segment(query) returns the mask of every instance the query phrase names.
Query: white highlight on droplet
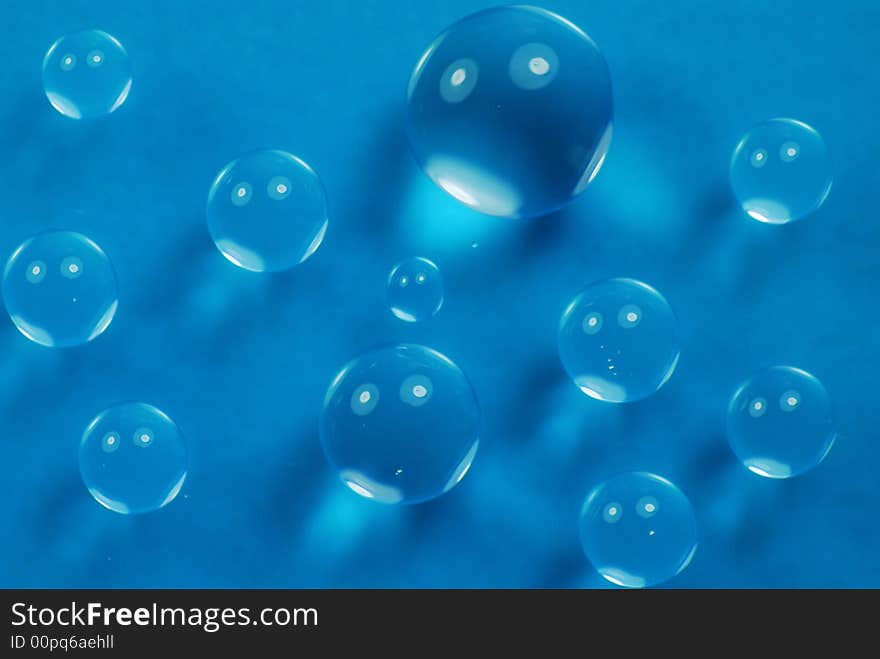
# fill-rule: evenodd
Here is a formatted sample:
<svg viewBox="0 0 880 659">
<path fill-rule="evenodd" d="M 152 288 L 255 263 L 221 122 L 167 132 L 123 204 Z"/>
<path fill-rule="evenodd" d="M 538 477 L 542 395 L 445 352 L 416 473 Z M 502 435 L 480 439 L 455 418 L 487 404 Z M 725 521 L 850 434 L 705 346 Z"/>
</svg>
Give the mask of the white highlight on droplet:
<svg viewBox="0 0 880 659">
<path fill-rule="evenodd" d="M 582 329 L 586 334 L 593 335 L 599 332 L 601 328 L 603 320 L 602 315 L 597 312 L 592 312 L 586 316 L 582 322 Z"/>
<path fill-rule="evenodd" d="M 801 400 L 799 392 L 792 390 L 783 393 L 780 398 L 780 406 L 782 411 L 789 412 L 793 411 L 799 407 Z"/>
<path fill-rule="evenodd" d="M 619 502 L 615 501 L 611 501 L 605 506 L 602 512 L 602 517 L 605 522 L 610 524 L 617 523 L 622 517 L 622 508 Z"/>
<path fill-rule="evenodd" d="M 548 73 L 550 69 L 550 66 L 548 61 L 542 57 L 535 57 L 529 60 L 529 70 L 536 75 L 544 75 Z"/>
<path fill-rule="evenodd" d="M 621 327 L 627 329 L 636 327 L 641 322 L 641 309 L 637 306 L 633 304 L 628 304 L 623 306 L 618 313 L 618 322 Z"/>
<path fill-rule="evenodd" d="M 760 418 L 766 413 L 767 403 L 765 399 L 761 397 L 756 397 L 748 404 L 748 413 L 753 418 Z"/>
<path fill-rule="evenodd" d="M 750 159 L 750 164 L 755 168 L 761 168 L 765 166 L 767 159 L 767 152 L 764 148 L 760 148 L 754 151 Z"/>
<path fill-rule="evenodd" d="M 76 57 L 72 54 L 68 54 L 61 58 L 59 65 L 63 71 L 70 71 L 75 67 L 76 63 Z"/>
<path fill-rule="evenodd" d="M 93 68 L 102 65 L 105 58 L 104 53 L 99 50 L 94 50 L 88 53 L 86 63 L 87 61 L 88 66 Z"/>
<path fill-rule="evenodd" d="M 785 142 L 780 148 L 780 153 L 779 151 L 780 159 L 784 162 L 792 162 L 800 155 L 800 146 L 795 142 Z"/>
<path fill-rule="evenodd" d="M 353 413 L 358 416 L 365 416 L 370 414 L 378 404 L 380 397 L 380 393 L 378 389 L 374 384 L 368 383 L 364 383 L 353 392 L 350 399 L 350 407 Z"/>
</svg>

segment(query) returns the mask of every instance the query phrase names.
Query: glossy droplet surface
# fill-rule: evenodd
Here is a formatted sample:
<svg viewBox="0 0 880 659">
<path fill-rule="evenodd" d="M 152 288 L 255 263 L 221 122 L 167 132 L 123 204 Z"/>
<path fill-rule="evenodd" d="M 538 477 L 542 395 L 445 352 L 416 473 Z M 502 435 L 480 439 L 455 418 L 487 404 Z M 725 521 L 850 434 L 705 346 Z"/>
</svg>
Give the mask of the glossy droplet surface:
<svg viewBox="0 0 880 659">
<path fill-rule="evenodd" d="M 679 360 L 679 343 L 676 319 L 666 299 L 655 289 L 640 281 L 624 278 L 607 280 L 588 285 L 570 301 L 561 317 L 558 332 L 558 346 L 561 362 L 574 383 L 588 396 L 605 401 L 618 403 L 642 399 L 656 392 L 669 380 Z"/>
<path fill-rule="evenodd" d="M 349 362 L 334 378 L 327 392 L 321 417 L 321 439 L 326 456 L 346 485 L 361 496 L 385 503 L 415 503 L 436 497 L 452 489 L 466 474 L 476 454 L 479 443 L 480 412 L 474 392 L 464 373 L 447 357 L 425 346 L 405 344 L 371 351 Z"/>
<path fill-rule="evenodd" d="M 239 267 L 256 272 L 285 270 L 305 261 L 318 249 L 324 237 L 329 221 L 328 203 L 324 187 L 316 173 L 300 158 L 281 150 L 259 150 L 251 153 L 229 163 L 220 171 L 210 189 L 206 209 L 208 227 L 214 243 L 223 256 Z"/>
<path fill-rule="evenodd" d="M 88 342 L 103 333 L 113 320 L 118 304 L 118 296 L 116 275 L 110 260 L 97 244 L 82 234 L 68 231 L 56 231 L 39 234 L 28 240 L 15 250 L 7 262 L 3 280 L 3 295 L 6 308 L 14 324 L 24 336 L 39 344 L 50 347 L 68 347 Z"/>
<path fill-rule="evenodd" d="M 483 10 L 455 23 L 433 41 L 419 60 L 409 82 L 407 105 L 408 131 L 413 151 L 423 170 L 437 185 L 460 202 L 480 212 L 496 216 L 519 217 L 541 215 L 562 207 L 582 192 L 600 169 L 611 140 L 612 100 L 609 71 L 605 59 L 588 35 L 568 20 L 542 9 L 524 6 L 509 6 Z"/>
<path fill-rule="evenodd" d="M 132 82 L 131 67 L 128 55 L 120 42 L 113 36 L 100 30 L 86 30 L 63 36 L 54 42 L 44 57 L 42 71 L 42 80 L 45 93 L 52 106 L 63 115 L 75 119 L 85 119 L 98 117 L 112 113 L 124 103 L 129 94 Z"/>
<path fill-rule="evenodd" d="M 596 486 L 585 499 L 579 521 L 580 538 L 584 552 L 597 571 L 607 580 L 619 586 L 638 588 L 660 584 L 675 576 L 687 567 L 696 552 L 698 535 L 695 515 L 690 501 L 673 483 L 657 475 L 643 472 L 627 472 Z"/>
<path fill-rule="evenodd" d="M 753 220 L 773 224 L 783 224 L 803 218 L 818 209 L 828 196 L 832 183 L 831 163 L 827 148 L 821 136 L 814 128 L 800 121 L 780 118 L 762 122 L 748 131 L 735 148 L 730 165 L 730 178 L 733 191 L 742 208 Z"/>
<path fill-rule="evenodd" d="M 748 469 L 761 476 L 780 479 L 795 476 L 814 468 L 828 455 L 836 438 L 836 427 L 830 397 L 822 384 L 816 377 L 801 369 L 785 366 L 775 366 L 758 373 L 746 380 L 735 392 L 728 407 L 727 422 L 727 434 L 732 450 Z"/>
<path fill-rule="evenodd" d="M 94 418 L 84 432 L 79 449 L 79 462 L 82 479 L 95 500 L 110 510 L 123 514 L 136 514 L 157 510 L 174 500 L 183 485 L 187 472 L 187 452 L 183 437 L 175 423 L 163 412 L 154 406 L 143 403 L 125 403 L 107 409 Z"/>
<path fill-rule="evenodd" d="M 436 314 L 440 309 L 444 300 L 444 288 L 442 274 L 436 265 L 430 260 L 420 257 L 412 257 L 397 264 L 391 271 L 386 286 L 387 299 L 390 310 L 399 319 L 408 322 L 422 321 Z"/>
</svg>

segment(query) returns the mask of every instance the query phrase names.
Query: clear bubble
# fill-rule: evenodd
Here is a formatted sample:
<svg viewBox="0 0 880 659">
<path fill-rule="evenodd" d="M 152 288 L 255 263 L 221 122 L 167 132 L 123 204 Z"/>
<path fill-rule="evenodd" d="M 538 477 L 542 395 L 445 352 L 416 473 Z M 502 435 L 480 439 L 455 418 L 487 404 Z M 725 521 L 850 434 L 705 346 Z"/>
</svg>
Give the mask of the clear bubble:
<svg viewBox="0 0 880 659">
<path fill-rule="evenodd" d="M 187 474 L 187 452 L 183 436 L 175 423 L 162 411 L 151 405 L 143 403 L 125 403 L 107 409 L 94 418 L 84 432 L 79 449 L 79 462 L 81 475 L 88 490 L 97 501 L 110 510 L 124 514 L 139 514 L 159 509 L 173 501 L 180 491 Z"/>
<path fill-rule="evenodd" d="M 561 362 L 568 374 L 579 388 L 590 397 L 616 403 L 638 400 L 648 396 L 660 389 L 672 375 L 678 362 L 679 350 L 676 319 L 667 301 L 658 291 L 643 282 L 624 278 L 606 280 L 587 286 L 570 301 L 561 317 L 558 333 L 558 345 Z"/>
<path fill-rule="evenodd" d="M 44 91 L 52 106 L 63 115 L 76 119 L 92 118 L 110 114 L 123 104 L 128 96 L 132 82 L 130 61 L 125 49 L 115 37 L 100 30 L 87 30 L 63 36 L 53 43 L 44 57 L 42 68 L 42 76 Z"/>
<path fill-rule="evenodd" d="M 827 197 L 832 185 L 831 163 L 827 148 L 820 134 L 805 123 L 796 120 L 779 118 L 763 122 L 752 128 L 741 140 L 734 151 L 730 167 L 731 184 L 735 195 L 744 211 L 755 220 L 772 224 L 784 224 L 807 216 L 819 208 Z"/>
<path fill-rule="evenodd" d="M 321 420 L 321 439 L 327 457 L 347 486 L 361 496 L 385 503 L 416 503 L 436 497 L 452 489 L 467 473 L 477 451 L 480 414 L 474 391 L 463 372 L 447 357 L 429 348 L 416 345 L 399 345 L 373 351 L 351 361 L 335 376 L 326 395 Z"/>
<path fill-rule="evenodd" d="M 305 261 L 317 250 L 323 240 L 328 224 L 328 203 L 324 187 L 316 173 L 302 159 L 281 150 L 259 150 L 231 162 L 220 171 L 210 189 L 207 204 L 207 221 L 210 234 L 220 252 L 235 265 L 256 272 L 285 270 Z"/>
<path fill-rule="evenodd" d="M 824 387 L 818 379 L 801 369 L 784 366 L 775 366 L 757 373 L 741 385 L 733 395 L 727 412 L 727 434 L 732 450 L 748 469 L 761 476 L 778 479 L 787 478 L 806 472 L 820 463 L 830 451 L 836 438 L 836 428 L 830 399 Z"/>
<path fill-rule="evenodd" d="M 40 234 L 28 240 L 15 250 L 7 262 L 3 282 L 3 295 L 7 311 L 19 331 L 34 342 L 51 347 L 65 347 L 86 343 L 103 333 L 112 321 L 118 305 L 117 280 L 112 264 L 99 246 L 87 237 L 75 232 L 55 231 Z"/>
<path fill-rule="evenodd" d="M 643 472 L 627 472 L 611 479 L 593 489 L 586 498 L 582 508 L 579 523 L 581 544 L 586 555 L 598 572 L 611 583 L 630 588 L 638 588 L 660 584 L 682 572 L 692 560 L 697 548 L 697 527 L 695 515 L 690 501 L 673 483 L 657 475 Z"/>
<path fill-rule="evenodd" d="M 418 257 L 411 257 L 396 265 L 392 270 L 387 281 L 386 290 L 389 308 L 396 317 L 404 321 L 413 322 L 424 320 L 436 314 L 440 309 L 444 300 L 444 287 L 441 272 L 435 264 L 426 258 Z"/>
<path fill-rule="evenodd" d="M 564 206 L 585 189 L 601 167 L 611 139 L 612 103 L 610 76 L 605 59 L 588 35 L 566 19 L 536 7 L 508 6 L 477 12 L 454 24 L 432 42 L 418 62 L 409 81 L 407 105 L 409 139 L 418 162 L 434 183 L 463 204 L 488 215 L 519 217 L 542 215 Z"/>
</svg>

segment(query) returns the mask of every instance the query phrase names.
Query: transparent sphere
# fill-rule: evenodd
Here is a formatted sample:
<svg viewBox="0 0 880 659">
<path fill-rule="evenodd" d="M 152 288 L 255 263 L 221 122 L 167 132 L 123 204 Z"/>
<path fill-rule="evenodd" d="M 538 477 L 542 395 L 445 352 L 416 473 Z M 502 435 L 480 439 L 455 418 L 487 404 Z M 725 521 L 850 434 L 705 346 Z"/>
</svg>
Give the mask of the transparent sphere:
<svg viewBox="0 0 880 659">
<path fill-rule="evenodd" d="M 124 514 L 139 514 L 159 509 L 173 501 L 180 491 L 187 474 L 187 451 L 181 432 L 173 421 L 162 411 L 151 405 L 143 403 L 125 403 L 107 409 L 94 418 L 84 432 L 79 449 L 79 462 L 81 475 L 88 490 L 97 501 L 110 510 Z"/>
<path fill-rule="evenodd" d="M 579 526 L 581 543 L 585 554 L 596 569 L 605 579 L 619 586 L 638 588 L 659 584 L 677 575 L 689 565 L 696 551 L 698 535 L 695 515 L 690 501 L 673 483 L 657 475 L 643 472 L 628 472 L 611 479 L 593 489 L 586 498 L 581 511 Z"/>
<path fill-rule="evenodd" d="M 131 68 L 129 58 L 121 43 L 113 36 L 100 30 L 87 30 L 64 36 L 53 43 L 44 57 L 42 68 L 42 78 L 44 90 L 52 106 L 63 115 L 76 119 L 92 118 L 110 114 L 123 104 L 128 96 L 132 83 Z"/>
<path fill-rule="evenodd" d="M 258 150 L 231 162 L 220 171 L 210 188 L 207 204 L 207 223 L 212 238 L 220 252 L 232 263 L 242 268 L 256 272 L 285 270 L 303 262 L 311 256 L 321 244 L 328 225 L 328 203 L 324 187 L 316 173 L 302 159 L 281 150 Z"/>
<path fill-rule="evenodd" d="M 103 333 L 114 317 L 118 304 L 117 281 L 112 264 L 99 246 L 84 235 L 68 231 L 54 231 L 40 234 L 28 240 L 16 249 L 7 262 L 3 280 L 3 295 L 7 311 L 19 331 L 34 342 L 51 347 L 66 347 L 86 343 Z"/>
<path fill-rule="evenodd" d="M 732 450 L 748 469 L 761 476 L 780 479 L 798 475 L 818 465 L 830 451 L 836 437 L 836 426 L 833 418 L 831 401 L 824 387 L 818 379 L 801 369 L 784 366 L 775 366 L 760 372 L 743 383 L 733 395 L 727 412 L 727 434 Z"/>
<path fill-rule="evenodd" d="M 817 131 L 801 121 L 780 118 L 762 122 L 748 131 L 735 148 L 730 167 L 731 184 L 735 195 L 744 211 L 755 220 L 773 224 L 784 224 L 801 218 L 817 210 L 828 196 L 832 183 L 831 161 L 825 143 Z"/>
<path fill-rule="evenodd" d="M 413 257 L 403 261 L 394 267 L 389 276 L 387 284 L 387 298 L 390 309 L 395 316 L 403 321 L 414 322 L 429 318 L 439 312 L 444 300 L 444 291 L 442 275 L 436 265 L 428 259 L 420 257 Z"/>
<path fill-rule="evenodd" d="M 399 345 L 373 351 L 352 360 L 335 376 L 326 395 L 321 420 L 321 438 L 326 455 L 344 483 L 357 494 L 384 503 L 416 503 L 436 497 L 452 489 L 466 474 L 477 452 L 480 414 L 474 391 L 464 373 L 447 357 L 429 348 L 417 345 Z"/>
<path fill-rule="evenodd" d="M 430 44 L 413 71 L 408 88 L 408 132 L 413 151 L 421 167 L 437 185 L 459 201 L 480 212 L 495 216 L 524 217 L 545 214 L 565 205 L 583 191 L 600 169 L 611 139 L 612 97 L 609 69 L 596 44 L 581 29 L 560 16 L 535 7 L 509 6 L 489 9 L 471 15 L 451 26 Z"/>
<path fill-rule="evenodd" d="M 676 318 L 666 299 L 651 286 L 633 279 L 619 278 L 591 284 L 578 293 L 567 306 L 561 318 L 558 331 L 558 345 L 561 362 L 574 383 L 588 396 L 604 401 L 618 403 L 642 399 L 659 390 L 672 375 L 679 359 L 679 347 Z"/>
</svg>

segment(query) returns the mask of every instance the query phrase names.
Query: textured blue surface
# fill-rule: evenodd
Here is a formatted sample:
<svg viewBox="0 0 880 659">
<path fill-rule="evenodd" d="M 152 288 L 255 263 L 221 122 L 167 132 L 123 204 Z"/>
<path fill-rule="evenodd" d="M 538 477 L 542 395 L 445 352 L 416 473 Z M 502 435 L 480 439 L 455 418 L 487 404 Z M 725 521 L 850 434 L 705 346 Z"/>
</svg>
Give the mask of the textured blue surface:
<svg viewBox="0 0 880 659">
<path fill-rule="evenodd" d="M 424 177 L 408 152 L 402 119 L 407 78 L 419 54 L 438 32 L 482 3 L 312 2 L 35 2 L 7 1 L 0 76 L 0 175 L 4 184 L 0 249 L 5 255 L 40 229 L 63 228 L 86 233 L 108 252 L 119 275 L 120 307 L 107 333 L 82 348 L 58 351 L 31 344 L 6 320 L 0 328 L 0 521 L 0 585 L 12 586 L 605 586 L 581 553 L 576 521 L 588 489 L 623 470 L 648 470 L 672 479 L 694 503 L 701 541 L 693 562 L 670 586 L 880 586 L 876 415 L 878 223 L 876 36 L 880 31 L 880 10 L 874 0 L 823 2 L 548 1 L 545 5 L 580 25 L 595 39 L 609 61 L 615 97 L 615 132 L 607 162 L 583 197 L 555 216 L 526 222 L 486 218 L 458 206 Z M 436 501 L 413 507 L 382 506 L 359 498 L 339 483 L 320 451 L 318 418 L 329 378 L 348 360 L 372 346 L 397 341 L 424 343 L 448 355 L 471 377 L 483 410 L 483 440 L 472 470 L 459 486 Z M 556 354 L 556 324 L 566 302 L 584 283 L 613 276 L 634 276 L 661 289 L 679 316 L 683 352 L 676 374 L 656 396 L 625 407 L 589 400 L 566 378 Z M 258 147 L 284 148 L 306 159 L 323 178 L 331 203 L 331 222 L 323 245 L 306 263 L 287 273 L 266 276 L 234 268 L 217 252 L 207 232 L 203 207 L 213 175 L 232 158 Z M 804 476 L 779 483 L 752 475 L 734 458 L 723 435 L 726 406 L 735 386 L 761 367 L 776 363 L 798 365 L 822 379 L 836 406 L 841 435 L 826 461 Z M 144 400 L 166 411 L 190 442 L 190 473 L 179 499 L 155 514 L 133 517 L 113 514 L 92 501 L 77 472 L 77 448 L 83 429 L 96 414 L 119 400 Z M 727 180 L 731 150 L 750 125 L 771 116 L 796 116 L 820 130 L 831 151 L 836 182 L 827 201 L 815 216 L 780 228 L 746 220 L 735 207 Z M 117 35 L 131 56 L 134 82 L 128 102 L 105 121 L 82 124 L 51 109 L 39 84 L 44 51 L 60 34 L 93 26 Z M 386 308 L 384 283 L 392 264 L 414 253 L 430 258 L 443 270 L 447 299 L 439 315 L 424 323 L 402 324 Z"/>
</svg>

